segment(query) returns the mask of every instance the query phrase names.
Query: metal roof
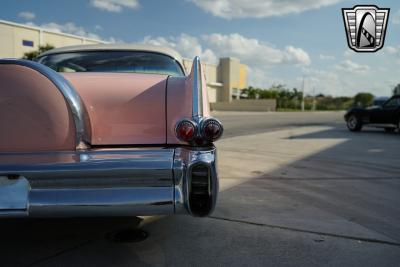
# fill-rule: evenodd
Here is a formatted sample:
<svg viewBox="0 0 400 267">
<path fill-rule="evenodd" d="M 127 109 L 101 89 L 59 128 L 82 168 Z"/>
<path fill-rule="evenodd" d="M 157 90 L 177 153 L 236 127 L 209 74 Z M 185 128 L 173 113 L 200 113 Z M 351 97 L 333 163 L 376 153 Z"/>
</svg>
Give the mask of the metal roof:
<svg viewBox="0 0 400 267">
<path fill-rule="evenodd" d="M 94 45 L 80 45 L 68 46 L 52 49 L 45 52 L 39 55 L 39 57 L 41 56 L 54 54 L 67 52 L 90 51 L 103 51 L 112 50 L 129 51 L 133 51 L 154 52 L 164 54 L 169 56 L 173 58 L 178 61 L 183 66 L 183 61 L 181 55 L 176 51 L 172 49 L 167 47 L 157 46 L 145 44 L 96 44 Z"/>
</svg>

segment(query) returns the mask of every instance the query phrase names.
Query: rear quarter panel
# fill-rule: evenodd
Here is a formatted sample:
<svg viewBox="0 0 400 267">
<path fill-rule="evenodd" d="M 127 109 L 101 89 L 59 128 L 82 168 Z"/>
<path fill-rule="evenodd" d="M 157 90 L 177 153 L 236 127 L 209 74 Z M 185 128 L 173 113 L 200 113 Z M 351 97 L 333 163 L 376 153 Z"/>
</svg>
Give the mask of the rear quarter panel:
<svg viewBox="0 0 400 267">
<path fill-rule="evenodd" d="M 0 152 L 29 152 L 46 151 L 75 150 L 76 139 L 74 122 L 71 113 L 63 96 L 57 87 L 46 77 L 37 71 L 24 66 L 9 64 L 0 64 L 0 123 L 1 127 L 0 134 Z"/>
</svg>

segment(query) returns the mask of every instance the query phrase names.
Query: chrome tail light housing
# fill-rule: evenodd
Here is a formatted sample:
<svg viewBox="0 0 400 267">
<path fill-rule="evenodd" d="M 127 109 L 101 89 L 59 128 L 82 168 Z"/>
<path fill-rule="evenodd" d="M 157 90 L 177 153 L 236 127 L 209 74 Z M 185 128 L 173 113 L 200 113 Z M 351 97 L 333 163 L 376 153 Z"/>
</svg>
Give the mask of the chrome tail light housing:
<svg viewBox="0 0 400 267">
<path fill-rule="evenodd" d="M 202 119 L 200 133 L 203 139 L 207 142 L 211 143 L 217 140 L 222 136 L 223 132 L 223 127 L 222 125 L 217 119 L 213 118 L 207 118 L 203 120 Z"/>
<path fill-rule="evenodd" d="M 223 127 L 221 123 L 217 119 L 213 118 L 202 118 L 198 120 L 184 119 L 180 121 L 176 124 L 175 131 L 177 137 L 180 141 L 188 143 L 195 146 L 207 145 L 216 141 L 222 136 L 223 132 Z"/>
</svg>

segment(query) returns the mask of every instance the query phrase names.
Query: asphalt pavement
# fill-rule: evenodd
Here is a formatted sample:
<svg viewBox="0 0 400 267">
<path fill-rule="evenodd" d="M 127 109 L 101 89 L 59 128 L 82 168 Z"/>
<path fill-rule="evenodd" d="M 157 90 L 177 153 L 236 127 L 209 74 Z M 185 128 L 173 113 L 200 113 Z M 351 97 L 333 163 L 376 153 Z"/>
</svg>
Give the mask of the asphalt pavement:
<svg viewBox="0 0 400 267">
<path fill-rule="evenodd" d="M 345 128 L 342 112 L 272 113 L 250 113 L 216 112 L 215 116 L 221 119 L 225 127 L 224 139 L 217 141 L 221 190 L 216 211 L 209 218 L 195 218 L 187 216 L 99 219 L 33 220 L 4 220 L 0 222 L 0 266 L 400 266 L 400 134 L 368 129 L 359 133 L 351 133 Z"/>
<path fill-rule="evenodd" d="M 214 111 L 213 115 L 221 120 L 226 130 L 224 134 L 224 138 L 228 138 L 230 137 L 269 132 L 288 128 L 308 126 L 321 126 L 343 124 L 343 112 L 308 112 L 304 113 L 300 112 L 230 112 Z"/>
</svg>

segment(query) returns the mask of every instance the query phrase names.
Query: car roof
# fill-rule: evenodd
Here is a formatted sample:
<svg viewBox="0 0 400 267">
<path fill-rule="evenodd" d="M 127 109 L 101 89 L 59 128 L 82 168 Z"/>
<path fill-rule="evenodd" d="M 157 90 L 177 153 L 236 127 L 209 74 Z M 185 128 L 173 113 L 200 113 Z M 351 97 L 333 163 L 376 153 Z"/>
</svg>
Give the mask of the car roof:
<svg viewBox="0 0 400 267">
<path fill-rule="evenodd" d="M 173 58 L 177 61 L 183 66 L 183 61 L 181 55 L 176 51 L 168 47 L 157 46 L 144 44 L 97 44 L 93 45 L 80 45 L 68 46 L 52 49 L 45 52 L 39 55 L 38 57 L 54 54 L 62 53 L 67 52 L 92 51 L 132 51 L 153 52 L 163 54 L 169 56 Z"/>
</svg>

